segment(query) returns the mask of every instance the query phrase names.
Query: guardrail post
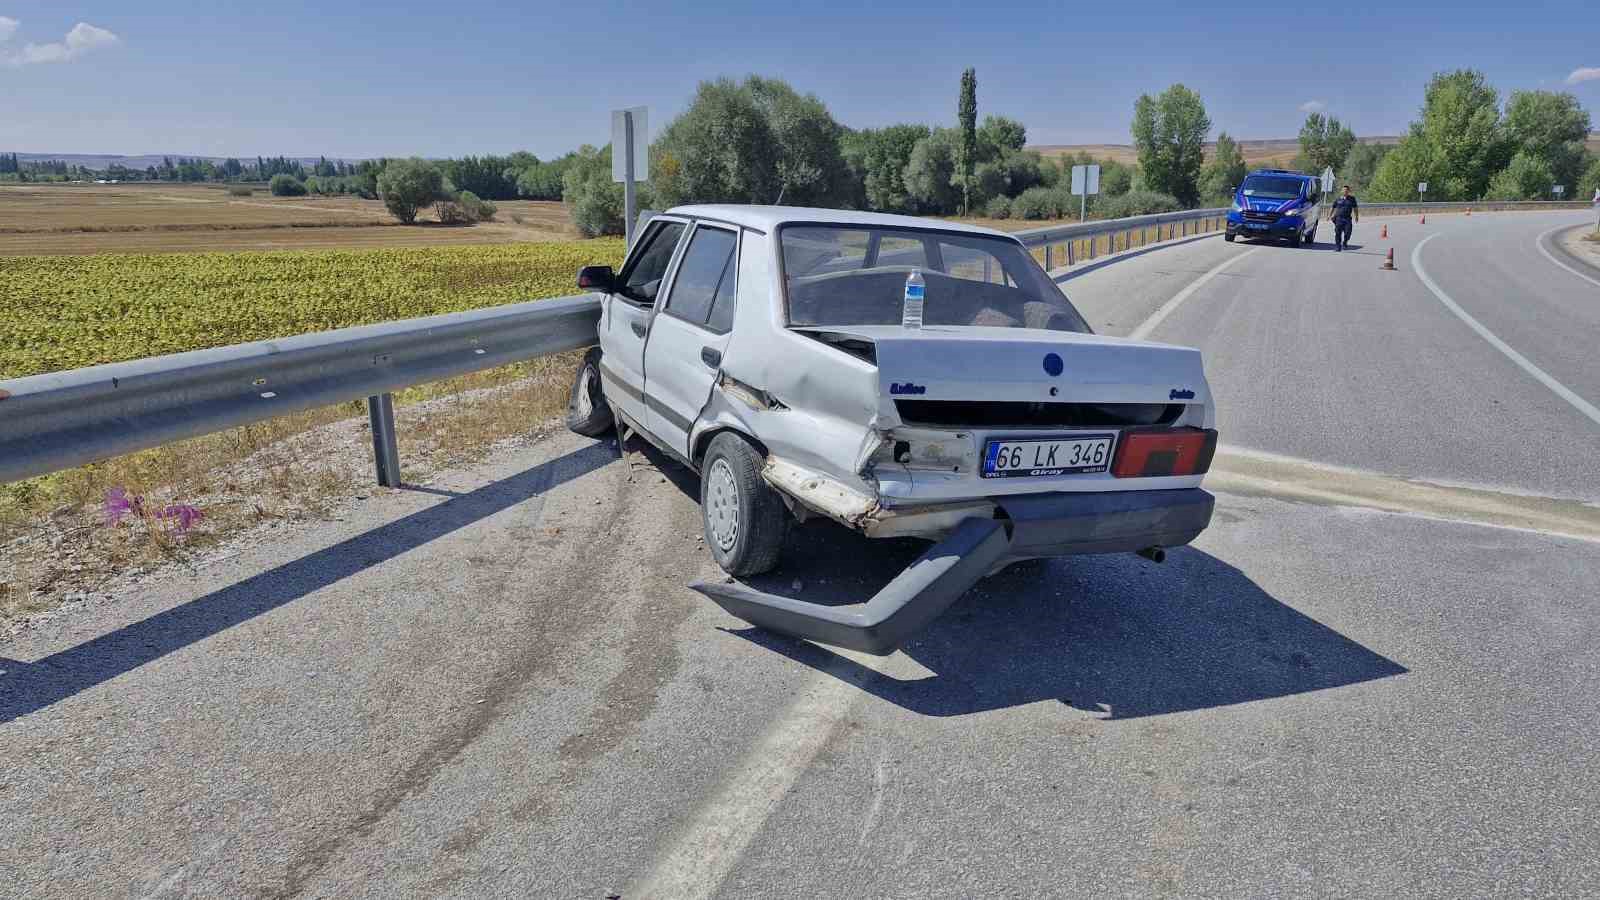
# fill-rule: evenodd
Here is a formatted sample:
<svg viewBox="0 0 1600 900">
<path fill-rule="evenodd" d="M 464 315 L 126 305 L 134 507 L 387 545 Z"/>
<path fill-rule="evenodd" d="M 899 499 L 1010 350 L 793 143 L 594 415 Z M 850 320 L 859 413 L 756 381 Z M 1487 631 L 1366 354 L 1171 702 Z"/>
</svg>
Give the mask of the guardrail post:
<svg viewBox="0 0 1600 900">
<path fill-rule="evenodd" d="M 1044 267 L 1047 272 L 1053 268 L 1053 244 L 1046 243 L 1044 246 Z"/>
<path fill-rule="evenodd" d="M 373 439 L 377 484 L 387 487 L 398 487 L 402 485 L 393 406 L 393 397 L 390 392 L 368 398 L 369 417 Z"/>
</svg>

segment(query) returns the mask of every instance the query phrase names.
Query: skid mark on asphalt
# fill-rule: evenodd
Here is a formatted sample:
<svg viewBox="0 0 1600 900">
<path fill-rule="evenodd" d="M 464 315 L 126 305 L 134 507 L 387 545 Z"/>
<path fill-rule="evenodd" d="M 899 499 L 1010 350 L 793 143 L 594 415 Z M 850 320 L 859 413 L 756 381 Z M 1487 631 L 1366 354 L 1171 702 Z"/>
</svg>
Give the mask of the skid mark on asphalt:
<svg viewBox="0 0 1600 900">
<path fill-rule="evenodd" d="M 1144 340 L 1166 318 L 1201 287 L 1235 263 L 1257 252 L 1262 248 L 1256 247 L 1224 260 L 1194 280 L 1161 306 L 1148 318 L 1131 332 L 1128 337 L 1134 340 Z"/>
<path fill-rule="evenodd" d="M 1595 423 L 1600 426 L 1600 410 L 1537 366 L 1499 338 L 1453 301 L 1429 276 L 1421 262 L 1421 250 L 1438 235 L 1436 234 L 1421 241 L 1413 250 L 1411 256 L 1412 268 L 1423 283 L 1445 307 L 1514 363 Z"/>
<path fill-rule="evenodd" d="M 744 758 L 716 796 L 702 806 L 655 863 L 648 876 L 622 896 L 694 898 L 712 897 L 775 809 L 849 715 L 853 703 L 864 695 L 859 681 L 882 672 L 892 657 L 878 657 L 835 649 L 834 663 L 815 675 L 754 748 Z"/>
<path fill-rule="evenodd" d="M 1438 484 L 1228 446 L 1219 448 L 1204 486 L 1223 492 L 1290 499 L 1329 505 L 1361 507 L 1440 520 L 1544 534 L 1600 543 L 1600 508 L 1577 501 Z"/>
</svg>

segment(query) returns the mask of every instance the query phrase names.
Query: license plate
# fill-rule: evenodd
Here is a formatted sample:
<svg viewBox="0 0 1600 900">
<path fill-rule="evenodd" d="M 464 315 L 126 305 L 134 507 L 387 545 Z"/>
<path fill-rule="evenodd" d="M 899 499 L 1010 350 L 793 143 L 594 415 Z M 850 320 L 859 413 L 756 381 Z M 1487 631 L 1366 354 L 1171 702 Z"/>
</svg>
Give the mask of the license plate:
<svg viewBox="0 0 1600 900">
<path fill-rule="evenodd" d="M 1265 224 L 1248 223 L 1246 227 L 1251 230 L 1266 230 L 1269 226 Z"/>
<path fill-rule="evenodd" d="M 1106 472 L 1110 464 L 1114 435 L 1105 434 L 1078 437 L 1035 440 L 991 440 L 987 445 L 981 472 L 983 478 L 1042 476 Z"/>
</svg>

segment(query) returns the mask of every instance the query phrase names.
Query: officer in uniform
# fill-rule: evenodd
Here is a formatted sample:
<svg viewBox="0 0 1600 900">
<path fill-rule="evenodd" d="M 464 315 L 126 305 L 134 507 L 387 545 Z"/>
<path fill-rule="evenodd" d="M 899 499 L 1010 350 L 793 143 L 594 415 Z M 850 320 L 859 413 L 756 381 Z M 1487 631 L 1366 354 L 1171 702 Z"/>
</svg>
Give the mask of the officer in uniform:
<svg viewBox="0 0 1600 900">
<path fill-rule="evenodd" d="M 1359 221 L 1358 204 L 1348 184 L 1343 187 L 1342 196 L 1337 199 L 1333 205 L 1332 220 L 1335 226 L 1336 252 L 1346 248 L 1353 228 L 1353 221 Z"/>
</svg>

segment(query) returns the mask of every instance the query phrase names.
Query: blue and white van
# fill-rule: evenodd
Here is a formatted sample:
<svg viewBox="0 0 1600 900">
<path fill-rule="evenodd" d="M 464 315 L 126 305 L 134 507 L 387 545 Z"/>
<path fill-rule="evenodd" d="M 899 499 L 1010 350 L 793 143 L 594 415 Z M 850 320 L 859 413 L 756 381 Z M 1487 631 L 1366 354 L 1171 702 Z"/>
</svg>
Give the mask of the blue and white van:
<svg viewBox="0 0 1600 900">
<path fill-rule="evenodd" d="M 1251 172 L 1237 189 L 1227 220 L 1225 240 L 1234 241 L 1236 237 L 1285 239 L 1293 246 L 1314 242 L 1323 197 L 1319 177 L 1289 170 L 1268 169 Z"/>
</svg>

